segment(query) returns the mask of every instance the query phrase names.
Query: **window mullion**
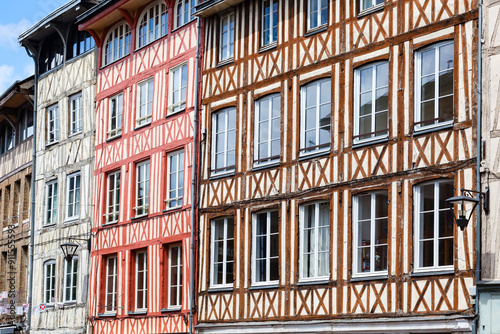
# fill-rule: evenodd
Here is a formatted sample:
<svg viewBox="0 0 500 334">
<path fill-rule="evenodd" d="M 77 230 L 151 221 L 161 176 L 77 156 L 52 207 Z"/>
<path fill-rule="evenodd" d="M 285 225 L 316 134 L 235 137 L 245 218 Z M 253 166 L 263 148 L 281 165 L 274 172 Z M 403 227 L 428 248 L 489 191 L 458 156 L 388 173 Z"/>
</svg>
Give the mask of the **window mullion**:
<svg viewBox="0 0 500 334">
<path fill-rule="evenodd" d="M 435 74 L 434 72 L 435 80 L 435 102 L 434 100 L 435 108 L 435 118 L 439 118 L 439 67 L 439 47 L 435 47 Z M 436 121 L 439 123 L 439 120 Z M 434 123 L 436 122 L 435 120 Z"/>
<path fill-rule="evenodd" d="M 268 105 L 269 114 L 268 115 L 268 138 L 267 137 L 268 145 L 268 158 L 272 156 L 272 152 L 271 150 L 272 144 L 271 146 L 272 132 L 272 98 L 269 98 Z"/>
<path fill-rule="evenodd" d="M 439 184 L 437 181 L 434 185 L 435 189 L 434 190 L 434 241 L 434 259 L 433 267 L 437 267 L 438 265 L 439 253 L 438 255 L 439 245 L 439 240 L 438 236 L 439 230 Z"/>
<path fill-rule="evenodd" d="M 266 282 L 270 281 L 270 232 L 271 220 L 270 222 L 271 217 L 270 212 L 267 212 L 266 216 L 266 255 L 265 253 L 266 259 Z"/>
<path fill-rule="evenodd" d="M 229 121 L 229 114 L 227 110 L 225 110 L 224 113 L 224 121 L 225 125 L 224 132 L 224 167 L 227 168 L 228 164 L 228 141 Z"/>
<path fill-rule="evenodd" d="M 370 205 L 371 203 L 370 212 L 370 239 L 371 237 L 370 244 L 370 272 L 374 272 L 374 266 L 375 248 L 375 244 L 374 246 L 375 240 L 375 195 L 373 192 L 370 196 Z"/>
<path fill-rule="evenodd" d="M 371 137 L 375 137 L 377 135 L 373 133 L 375 130 L 375 121 L 376 101 L 376 67 L 374 64 L 372 67 L 372 108 L 371 127 L 371 133 L 372 131 Z"/>
<path fill-rule="evenodd" d="M 222 284 L 227 284 L 226 280 L 226 276 L 227 256 L 227 220 L 226 217 L 223 221 L 224 226 L 223 233 L 223 257 L 222 261 L 223 271 Z"/>
<path fill-rule="evenodd" d="M 318 271 L 319 251 L 319 203 L 315 203 L 315 217 L 314 228 L 316 233 L 315 234 L 315 246 L 316 244 L 314 255 L 314 265 L 315 273 L 314 277 L 318 277 Z"/>
<path fill-rule="evenodd" d="M 316 83 L 316 93 L 317 97 L 316 102 L 317 103 L 315 107 L 316 111 L 316 123 L 315 125 L 316 129 L 315 133 L 316 137 L 316 145 L 320 145 L 319 139 L 320 125 L 320 83 Z"/>
</svg>

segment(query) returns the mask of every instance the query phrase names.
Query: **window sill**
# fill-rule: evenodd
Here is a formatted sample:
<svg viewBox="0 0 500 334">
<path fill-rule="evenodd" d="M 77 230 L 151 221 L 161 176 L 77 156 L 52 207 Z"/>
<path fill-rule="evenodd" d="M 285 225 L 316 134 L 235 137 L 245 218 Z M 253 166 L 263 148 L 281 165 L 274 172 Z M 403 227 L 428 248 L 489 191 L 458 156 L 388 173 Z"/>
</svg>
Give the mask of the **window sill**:
<svg viewBox="0 0 500 334">
<path fill-rule="evenodd" d="M 103 318 L 117 317 L 116 316 L 116 312 L 111 312 L 107 313 L 100 313 L 99 312 L 98 317 Z"/>
<path fill-rule="evenodd" d="M 301 155 L 299 155 L 299 161 L 302 161 L 318 157 L 324 156 L 330 154 L 330 147 L 328 147 L 328 149 L 310 153 L 305 153 Z"/>
<path fill-rule="evenodd" d="M 260 171 L 266 169 L 272 168 L 280 166 L 281 162 L 281 161 L 277 160 L 279 161 L 270 162 L 270 163 L 254 165 L 252 169 L 252 171 Z"/>
<path fill-rule="evenodd" d="M 51 142 L 46 142 L 46 145 L 44 146 L 48 147 L 52 146 L 58 143 L 60 141 L 58 140 Z"/>
<path fill-rule="evenodd" d="M 142 129 L 150 125 L 151 125 L 152 121 L 149 121 L 149 122 L 135 127 L 134 130 L 135 131 Z"/>
<path fill-rule="evenodd" d="M 185 111 L 186 109 L 186 107 L 183 108 L 177 111 L 168 113 L 167 111 L 167 115 L 165 117 L 166 119 L 176 115 Z M 170 106 L 168 107 L 167 108 L 167 109 L 171 107 Z M 185 101 L 184 102 L 185 104 Z"/>
<path fill-rule="evenodd" d="M 162 209 L 162 213 L 171 213 L 175 212 L 180 211 L 182 210 L 182 206 L 175 206 L 177 207 L 167 208 L 163 210 Z"/>
<path fill-rule="evenodd" d="M 47 229 L 55 227 L 57 225 L 56 221 L 55 223 L 45 224 L 42 226 L 42 231 Z"/>
<path fill-rule="evenodd" d="M 301 281 L 296 284 L 298 286 L 302 286 L 319 285 L 328 284 L 330 281 L 327 279 L 319 279 L 315 281 L 311 280 L 312 281 Z"/>
<path fill-rule="evenodd" d="M 73 137 L 79 135 L 83 134 L 82 133 L 82 130 L 80 130 L 78 131 L 73 133 L 69 133 L 68 136 L 68 138 Z"/>
<path fill-rule="evenodd" d="M 324 25 L 319 26 L 309 30 L 304 34 L 304 37 L 309 37 L 319 33 L 321 33 L 327 30 L 328 28 L 328 24 L 324 24 Z"/>
<path fill-rule="evenodd" d="M 176 31 L 181 29 L 190 23 L 196 20 L 195 19 L 194 17 L 192 18 L 188 21 L 177 27 L 171 30 L 171 33 L 177 32 Z"/>
<path fill-rule="evenodd" d="M 357 18 L 359 19 L 374 13 L 383 11 L 384 9 L 384 3 L 377 5 L 367 9 L 362 10 L 358 13 Z"/>
<path fill-rule="evenodd" d="M 140 215 L 133 217 L 131 217 L 131 219 L 132 221 L 137 220 L 143 219 L 148 217 L 149 214 L 147 213 L 145 214 Z"/>
<path fill-rule="evenodd" d="M 136 48 L 133 52 L 137 52 L 141 51 L 149 46 L 162 39 L 163 38 L 168 36 L 168 32 L 163 35 L 159 37 L 158 38 L 151 41 L 149 41 L 145 44 Z M 139 44 L 138 42 L 137 44 Z"/>
<path fill-rule="evenodd" d="M 422 135 L 443 130 L 453 128 L 453 122 L 439 124 L 438 125 L 428 126 L 420 128 L 415 127 L 414 130 L 413 135 L 416 136 Z"/>
<path fill-rule="evenodd" d="M 352 148 L 354 149 L 378 144 L 385 143 L 388 141 L 388 136 L 385 136 L 381 138 L 376 138 L 368 140 L 355 142 L 353 143 Z"/>
<path fill-rule="evenodd" d="M 215 174 L 211 174 L 210 178 L 209 176 L 209 181 L 221 179 L 228 177 L 234 176 L 235 175 L 235 171 L 233 169 L 232 171 L 221 173 Z"/>
<path fill-rule="evenodd" d="M 67 218 L 64 220 L 64 224 L 67 224 L 74 223 L 74 222 L 79 220 L 80 219 L 79 215 L 78 217 L 73 217 Z"/>
<path fill-rule="evenodd" d="M 173 308 L 173 307 L 171 308 L 163 308 L 159 311 L 162 313 L 163 313 L 180 312 L 182 309 L 182 307 L 177 307 Z"/>
<path fill-rule="evenodd" d="M 120 134 L 118 135 L 117 135 L 110 137 L 107 138 L 106 141 L 108 143 L 120 138 L 121 138 L 121 134 Z"/>
<path fill-rule="evenodd" d="M 132 53 L 132 49 L 128 54 L 124 55 L 121 57 L 112 61 L 109 63 L 103 65 L 100 69 L 101 70 L 109 66 L 116 64 L 120 61 L 125 59 L 131 55 Z"/>
<path fill-rule="evenodd" d="M 266 283 L 267 284 L 257 285 L 253 285 L 247 290 L 254 291 L 252 290 L 269 289 L 275 289 L 279 288 L 279 284 L 275 283 L 268 284 Z"/>
<path fill-rule="evenodd" d="M 118 220 L 117 222 L 113 222 L 105 223 L 100 226 L 105 227 L 116 225 L 118 224 Z"/>
<path fill-rule="evenodd" d="M 385 280 L 389 277 L 388 276 L 387 274 L 378 274 L 374 273 L 373 275 L 369 276 L 353 276 L 350 280 L 350 282 L 359 282 L 366 281 L 381 280 Z"/>
<path fill-rule="evenodd" d="M 440 269 L 442 270 L 436 270 L 420 271 L 414 272 L 409 275 L 412 277 L 420 277 L 435 276 L 448 275 L 452 275 L 455 273 L 453 269 L 448 270 L 444 269 Z"/>
<path fill-rule="evenodd" d="M 233 286 L 231 285 L 232 286 L 218 287 L 210 287 L 207 292 L 211 293 L 224 292 L 233 292 L 234 290 Z"/>
<path fill-rule="evenodd" d="M 219 68 L 232 63 L 234 62 L 234 56 L 220 61 L 219 61 L 216 67 L 217 68 Z"/>
<path fill-rule="evenodd" d="M 277 42 L 272 42 L 274 43 L 271 43 L 261 47 L 259 50 L 259 53 L 264 53 L 271 50 L 275 49 L 277 46 Z"/>
<path fill-rule="evenodd" d="M 69 308 L 76 307 L 77 302 L 75 301 L 65 301 L 67 302 L 63 302 L 62 308 L 64 309 Z"/>
<path fill-rule="evenodd" d="M 138 315 L 145 315 L 147 314 L 147 310 L 139 310 L 135 311 L 130 311 L 129 310 L 128 315 L 133 315 L 131 316 Z"/>
</svg>

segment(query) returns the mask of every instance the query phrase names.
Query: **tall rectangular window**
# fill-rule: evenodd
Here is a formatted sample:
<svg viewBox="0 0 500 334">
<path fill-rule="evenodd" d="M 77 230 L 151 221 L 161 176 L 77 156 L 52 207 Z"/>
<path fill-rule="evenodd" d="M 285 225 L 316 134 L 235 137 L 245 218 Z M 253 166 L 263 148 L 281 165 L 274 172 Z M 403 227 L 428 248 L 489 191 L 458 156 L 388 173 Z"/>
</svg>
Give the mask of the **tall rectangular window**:
<svg viewBox="0 0 500 334">
<path fill-rule="evenodd" d="M 136 212 L 136 217 L 140 216 L 147 215 L 149 210 L 149 192 L 150 170 L 150 161 L 148 160 L 137 164 L 136 169 L 136 207 L 134 208 Z"/>
<path fill-rule="evenodd" d="M 235 15 L 233 11 L 221 17 L 220 22 L 220 49 L 219 60 L 222 61 L 233 58 L 234 57 L 235 19 Z"/>
<path fill-rule="evenodd" d="M 53 304 L 55 301 L 55 274 L 56 264 L 55 260 L 50 260 L 44 263 L 44 277 L 43 302 L 46 304 Z"/>
<path fill-rule="evenodd" d="M 278 283 L 279 279 L 279 216 L 278 211 L 272 211 L 259 213 L 254 215 L 253 239 L 252 243 L 254 246 L 252 254 L 252 283 L 257 285 L 262 284 Z"/>
<path fill-rule="evenodd" d="M 153 98 L 154 92 L 154 77 L 141 82 L 138 85 L 138 95 L 137 99 L 138 101 L 138 105 L 136 119 L 136 126 L 141 126 L 146 124 L 151 123 L 152 117 Z"/>
<path fill-rule="evenodd" d="M 448 180 L 442 180 L 419 185 L 415 187 L 415 225 L 416 245 L 415 250 L 416 266 L 416 270 L 427 270 L 448 268 L 453 269 L 454 251 L 454 228 L 452 216 L 450 209 L 445 200 L 453 196 L 453 182 Z"/>
<path fill-rule="evenodd" d="M 78 279 L 78 257 L 74 256 L 70 261 L 65 261 L 65 265 L 64 288 L 64 302 L 76 302 L 77 283 Z"/>
<path fill-rule="evenodd" d="M 106 287 L 105 308 L 105 312 L 116 312 L 117 302 L 117 256 L 108 256 L 106 259 Z"/>
<path fill-rule="evenodd" d="M 46 200 L 45 221 L 45 225 L 53 224 L 57 222 L 57 199 L 58 187 L 57 180 L 46 183 Z"/>
<path fill-rule="evenodd" d="M 328 20 L 328 0 L 308 0 L 308 17 L 307 22 L 309 31 L 327 24 Z"/>
<path fill-rule="evenodd" d="M 174 308 L 181 307 L 182 305 L 182 251 L 182 247 L 179 243 L 178 245 L 169 246 L 168 255 L 169 259 L 168 276 L 168 308 Z"/>
<path fill-rule="evenodd" d="M 453 123 L 454 101 L 454 45 L 453 41 L 449 41 L 442 43 L 436 44 L 419 51 L 415 53 L 416 57 L 415 62 L 416 67 L 415 71 L 416 75 L 416 102 L 415 125 L 417 129 Z"/>
<path fill-rule="evenodd" d="M 234 253 L 234 219 L 231 217 L 212 220 L 211 225 L 211 286 L 224 286 L 231 287 L 233 283 Z"/>
<path fill-rule="evenodd" d="M 212 129 L 214 130 L 212 133 L 212 167 L 212 174 L 222 174 L 234 171 L 235 167 L 236 128 L 236 108 L 230 107 L 232 108 L 226 108 L 212 114 Z"/>
<path fill-rule="evenodd" d="M 58 105 L 56 104 L 47 108 L 47 144 L 51 144 L 57 142 L 59 139 L 59 134 L 58 113 Z"/>
<path fill-rule="evenodd" d="M 256 114 L 255 119 L 255 144 L 254 148 L 255 156 L 254 161 L 256 165 L 264 164 L 279 161 L 280 157 L 281 115 L 280 94 L 273 94 L 259 99 L 255 104 L 255 110 Z"/>
<path fill-rule="evenodd" d="M 80 93 L 70 97 L 69 101 L 70 105 L 70 135 L 72 135 L 78 133 L 82 131 L 82 94 Z"/>
<path fill-rule="evenodd" d="M 355 82 L 354 117 L 355 121 L 354 126 L 354 141 L 357 142 L 387 137 L 388 133 L 388 94 L 389 90 L 388 81 L 388 62 L 383 62 L 366 66 L 355 70 Z"/>
<path fill-rule="evenodd" d="M 300 150 L 302 155 L 326 151 L 329 149 L 331 140 L 330 134 L 331 124 L 331 98 L 330 79 L 322 79 L 301 87 L 301 141 Z"/>
<path fill-rule="evenodd" d="M 184 64 L 170 70 L 170 94 L 169 114 L 178 112 L 185 109 L 186 107 L 187 79 L 188 81 L 188 67 L 187 63 Z"/>
<path fill-rule="evenodd" d="M 300 280 L 306 280 L 329 279 L 330 272 L 329 261 L 330 230 L 329 215 L 329 202 L 316 203 L 300 206 Z"/>
<path fill-rule="evenodd" d="M 375 273 L 383 274 L 387 273 L 388 253 L 388 195 L 387 191 L 380 191 L 359 195 L 354 197 L 353 204 L 353 238 L 354 242 L 353 261 L 354 275 L 369 275 Z"/>
<path fill-rule="evenodd" d="M 136 259 L 135 295 L 135 302 L 136 302 L 135 306 L 136 310 L 142 310 L 147 309 L 147 252 L 143 251 L 141 252 L 137 252 L 135 257 Z"/>
<path fill-rule="evenodd" d="M 183 191 L 184 169 L 184 150 L 180 150 L 172 153 L 168 155 L 168 167 L 167 190 L 167 208 L 174 208 L 179 207 L 183 205 Z"/>
<path fill-rule="evenodd" d="M 73 219 L 78 218 L 80 211 L 80 194 L 81 178 L 80 172 L 69 175 L 67 178 L 67 200 L 66 215 L 66 219 Z"/>
<path fill-rule="evenodd" d="M 109 116 L 108 133 L 107 131 L 108 138 L 112 138 L 118 136 L 122 134 L 122 128 L 123 106 L 123 94 L 121 93 L 114 96 L 109 99 Z"/>
<path fill-rule="evenodd" d="M 107 211 L 105 215 L 106 217 L 106 223 L 117 223 L 119 219 L 120 195 L 120 183 L 121 171 L 114 171 L 116 172 L 109 173 L 107 177 Z"/>
<path fill-rule="evenodd" d="M 384 0 L 361 0 L 361 10 L 367 10 L 373 7 L 375 7 L 380 6 L 384 4 Z"/>
<path fill-rule="evenodd" d="M 266 46 L 277 42 L 278 13 L 278 0 L 264 0 L 262 6 L 262 35 L 261 39 L 262 46 Z"/>
</svg>

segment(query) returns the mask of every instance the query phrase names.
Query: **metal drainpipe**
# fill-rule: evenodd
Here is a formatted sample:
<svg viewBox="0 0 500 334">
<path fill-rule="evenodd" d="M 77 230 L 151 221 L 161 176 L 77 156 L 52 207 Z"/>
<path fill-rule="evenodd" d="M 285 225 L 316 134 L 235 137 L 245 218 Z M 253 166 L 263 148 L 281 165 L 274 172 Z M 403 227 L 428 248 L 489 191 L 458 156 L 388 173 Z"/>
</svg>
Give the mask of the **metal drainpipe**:
<svg viewBox="0 0 500 334">
<path fill-rule="evenodd" d="M 193 334 L 193 326 L 195 303 L 195 263 L 196 265 L 195 256 L 195 235 L 197 199 L 198 193 L 196 186 L 197 184 L 196 179 L 198 171 L 196 162 L 197 154 L 197 147 L 198 115 L 199 108 L 198 97 L 199 75 L 200 67 L 201 63 L 200 46 L 201 32 L 200 17 L 197 17 L 197 36 L 196 59 L 194 97 L 194 108 L 193 127 L 194 131 L 193 138 L 192 161 L 192 181 L 191 185 L 192 189 L 191 222 L 190 251 L 190 310 L 189 315 L 190 319 L 189 324 L 189 333 Z"/>
</svg>

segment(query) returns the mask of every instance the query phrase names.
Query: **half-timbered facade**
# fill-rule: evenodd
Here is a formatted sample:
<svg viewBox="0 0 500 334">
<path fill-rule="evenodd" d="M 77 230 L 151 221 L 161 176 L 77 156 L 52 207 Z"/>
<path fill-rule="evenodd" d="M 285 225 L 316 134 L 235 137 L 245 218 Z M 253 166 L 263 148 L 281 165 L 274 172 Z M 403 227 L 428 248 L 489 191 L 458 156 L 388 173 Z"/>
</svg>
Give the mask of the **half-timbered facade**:
<svg viewBox="0 0 500 334">
<path fill-rule="evenodd" d="M 190 272 L 191 194 L 194 100 L 196 52 L 196 24 L 193 17 L 194 1 L 147 1 L 121 0 L 103 2 L 80 17 L 80 28 L 92 34 L 98 48 L 98 66 L 96 108 L 96 126 L 93 234 L 95 240 L 92 251 L 90 289 L 90 322 L 95 333 L 183 333 L 188 331 L 189 321 Z"/>
<path fill-rule="evenodd" d="M 471 332 L 473 309 L 468 289 L 474 285 L 474 223 L 462 232 L 453 224 L 445 199 L 475 187 L 475 136 L 478 10 L 476 1 L 440 0 L 331 1 L 325 0 L 208 1 L 197 5 L 197 14 L 205 18 L 205 42 L 201 126 L 201 160 L 197 329 L 200 333 L 399 332 Z"/>
<path fill-rule="evenodd" d="M 86 240 L 90 238 L 92 210 L 95 118 L 94 111 L 96 62 L 93 41 L 88 33 L 79 32 L 75 23 L 76 17 L 95 4 L 95 1 L 72 0 L 51 13 L 21 35 L 19 41 L 35 59 L 36 83 L 36 112 L 35 128 L 36 159 L 35 184 L 34 239 L 31 333 L 87 333 L 89 269 L 89 250 Z M 65 257 L 60 245 L 71 241 L 78 244 L 75 255 L 70 259 Z"/>
</svg>

